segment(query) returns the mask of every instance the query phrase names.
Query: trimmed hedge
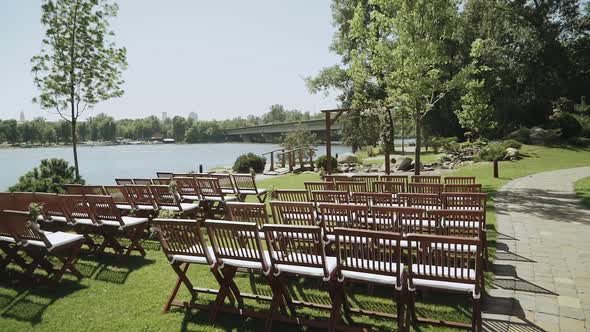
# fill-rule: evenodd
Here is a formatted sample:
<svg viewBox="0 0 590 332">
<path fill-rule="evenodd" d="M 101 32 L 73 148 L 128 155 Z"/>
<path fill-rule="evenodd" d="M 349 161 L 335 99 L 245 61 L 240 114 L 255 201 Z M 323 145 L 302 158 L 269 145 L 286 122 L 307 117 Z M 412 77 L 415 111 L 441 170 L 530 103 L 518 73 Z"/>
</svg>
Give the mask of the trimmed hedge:
<svg viewBox="0 0 590 332">
<path fill-rule="evenodd" d="M 237 158 L 233 166 L 233 171 L 240 173 L 248 173 L 252 170 L 257 173 L 262 173 L 264 170 L 266 162 L 266 158 L 257 155 L 253 153 L 249 153 L 240 156 Z"/>
</svg>

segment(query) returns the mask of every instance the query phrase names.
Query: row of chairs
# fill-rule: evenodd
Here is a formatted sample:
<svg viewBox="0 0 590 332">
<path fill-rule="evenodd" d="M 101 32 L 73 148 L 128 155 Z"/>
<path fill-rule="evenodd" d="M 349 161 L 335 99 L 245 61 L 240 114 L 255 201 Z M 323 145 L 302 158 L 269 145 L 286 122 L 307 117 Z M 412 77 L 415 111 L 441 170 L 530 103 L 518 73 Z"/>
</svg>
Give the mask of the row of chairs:
<svg viewBox="0 0 590 332">
<path fill-rule="evenodd" d="M 262 203 L 265 199 L 268 191 L 258 188 L 254 176 L 250 174 L 237 174 L 215 173 L 179 173 L 157 172 L 157 178 L 151 179 L 114 179 L 118 185 L 168 185 L 172 179 L 183 178 L 190 178 L 197 179 L 201 178 L 216 179 L 216 186 L 223 195 L 235 195 L 239 200 L 244 201 L 247 196 L 253 195 Z M 212 187 L 207 185 L 207 188 Z"/>
<path fill-rule="evenodd" d="M 407 183 L 403 182 L 385 181 L 373 181 L 369 187 L 365 181 L 308 181 L 303 183 L 308 191 L 317 190 L 335 190 L 353 192 L 375 192 L 398 193 L 408 192 L 413 193 L 430 193 L 439 194 L 444 191 L 451 192 L 481 192 L 482 188 L 481 184 L 443 184 L 435 183 L 413 182 Z"/>
<path fill-rule="evenodd" d="M 142 237 L 149 224 L 150 218 L 138 216 L 125 216 L 112 197 L 107 195 L 82 195 L 39 193 L 0 193 L 0 210 L 18 212 L 28 214 L 31 204 L 35 203 L 41 206 L 41 215 L 35 220 L 43 225 L 44 230 L 73 231 L 81 235 L 89 249 L 98 254 L 102 254 L 107 248 L 111 248 L 118 254 L 130 255 L 132 251 L 138 250 L 142 256 L 146 254 L 140 243 Z M 127 246 L 123 246 L 118 239 L 122 236 L 126 238 L 131 243 Z M 66 232 L 58 232 L 60 238 L 68 236 Z"/>
<path fill-rule="evenodd" d="M 169 220 L 155 219 L 154 223 L 165 254 L 179 278 L 165 307 L 165 312 L 173 305 L 188 307 L 197 307 L 194 301 L 201 289 L 195 287 L 186 272 L 191 264 L 208 265 L 219 285 L 216 299 L 211 308 L 211 318 L 215 319 L 220 311 L 238 312 L 248 315 L 248 309 L 244 307 L 244 298 L 251 298 L 249 294 L 242 293 L 233 279 L 237 270 L 242 269 L 262 275 L 272 290 L 270 310 L 266 318 L 266 330 L 270 331 L 274 320 L 283 321 L 284 315 L 279 314 L 279 308 L 288 307 L 291 320 L 298 319 L 296 307 L 300 304 L 291 297 L 286 276 L 321 280 L 327 284 L 332 302 L 330 318 L 322 327 L 334 332 L 339 325 L 341 308 L 348 317 L 352 311 L 346 300 L 344 282 L 359 282 L 394 287 L 394 300 L 397 307 L 397 324 L 401 330 L 418 320 L 415 308 L 415 289 L 433 289 L 470 294 L 473 300 L 472 329 L 481 332 L 481 313 L 480 304 L 482 285 L 482 240 L 476 237 L 464 237 L 441 235 L 407 233 L 339 227 L 332 228 L 333 239 L 328 240 L 322 225 L 264 224 L 261 229 L 256 222 L 217 220 L 206 220 L 204 224 L 208 237 L 204 236 L 198 223 L 191 220 Z M 182 283 L 192 295 L 190 302 L 174 301 Z M 237 304 L 237 308 L 224 306 L 225 299 Z M 334 248 L 328 255 L 326 251 L 327 241 L 331 242 Z"/>
<path fill-rule="evenodd" d="M 323 181 L 330 182 L 339 182 L 356 181 L 365 182 L 368 189 L 372 188 L 372 184 L 377 181 L 388 182 L 398 182 L 406 184 L 411 183 L 421 183 L 444 184 L 476 184 L 476 178 L 468 176 L 450 176 L 422 175 L 415 175 L 411 176 L 403 175 L 382 175 L 354 174 L 350 175 L 344 174 L 336 174 L 334 175 L 324 175 Z"/>
</svg>

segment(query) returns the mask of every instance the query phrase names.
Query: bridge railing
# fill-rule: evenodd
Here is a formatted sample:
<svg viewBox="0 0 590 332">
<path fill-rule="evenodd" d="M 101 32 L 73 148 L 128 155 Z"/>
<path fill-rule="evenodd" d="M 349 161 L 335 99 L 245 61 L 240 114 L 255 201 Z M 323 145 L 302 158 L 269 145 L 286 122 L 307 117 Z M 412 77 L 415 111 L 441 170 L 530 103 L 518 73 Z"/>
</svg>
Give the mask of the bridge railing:
<svg viewBox="0 0 590 332">
<path fill-rule="evenodd" d="M 263 153 L 262 155 L 270 155 L 270 171 L 274 171 L 274 157 L 275 153 L 279 151 L 283 152 L 286 150 L 284 149 L 276 149 L 271 151 Z M 283 157 L 282 162 L 282 166 L 280 167 L 284 168 L 285 166 L 285 160 Z"/>
<path fill-rule="evenodd" d="M 295 154 L 299 152 L 300 160 L 300 164 L 301 168 L 304 168 L 304 162 L 303 154 L 306 150 L 308 153 L 310 167 L 314 167 L 313 160 L 313 155 L 317 149 L 312 147 L 313 148 L 307 147 L 301 147 L 293 149 L 284 151 L 281 153 L 283 162 L 284 164 L 285 159 L 287 158 L 289 165 L 289 172 L 293 172 L 294 167 L 296 162 L 295 158 Z M 286 154 L 286 158 L 285 157 Z"/>
</svg>

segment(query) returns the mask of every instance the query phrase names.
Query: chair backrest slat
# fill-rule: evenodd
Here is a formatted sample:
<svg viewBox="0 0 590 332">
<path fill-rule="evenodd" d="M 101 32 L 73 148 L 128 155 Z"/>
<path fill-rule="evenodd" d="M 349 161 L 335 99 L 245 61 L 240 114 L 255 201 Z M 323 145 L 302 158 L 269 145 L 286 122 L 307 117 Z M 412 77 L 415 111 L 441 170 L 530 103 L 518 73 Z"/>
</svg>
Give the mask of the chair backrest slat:
<svg viewBox="0 0 590 332">
<path fill-rule="evenodd" d="M 366 205 L 356 204 L 345 204 L 323 203 L 319 205 L 319 211 L 321 220 L 321 224 L 326 234 L 332 234 L 335 227 L 340 227 L 356 229 L 370 229 L 375 224 L 369 224 L 369 209 Z"/>
<path fill-rule="evenodd" d="M 335 184 L 335 189 L 339 191 L 345 191 L 349 193 L 356 192 L 368 192 L 367 183 L 364 181 L 358 180 L 360 181 L 336 181 Z"/>
<path fill-rule="evenodd" d="M 88 194 L 93 195 L 103 195 L 105 194 L 104 189 L 102 186 L 90 185 L 68 184 L 64 186 L 66 187 L 66 193 L 71 194 L 80 195 L 84 195 Z"/>
<path fill-rule="evenodd" d="M 440 184 L 441 182 L 441 176 L 437 176 L 419 175 L 415 175 L 411 176 L 411 182 L 416 183 L 423 183 Z"/>
<path fill-rule="evenodd" d="M 320 190 L 321 191 L 334 190 L 335 187 L 333 182 L 325 181 L 306 181 L 308 182 L 304 182 L 305 189 L 309 191 L 311 193 L 312 191 L 316 191 Z"/>
<path fill-rule="evenodd" d="M 52 220 L 52 217 L 65 217 L 66 215 L 64 208 L 63 203 L 61 199 L 57 194 L 51 193 L 34 193 L 34 200 L 42 205 L 42 213 L 45 220 L 48 221 Z"/>
<path fill-rule="evenodd" d="M 271 199 L 279 201 L 302 202 L 310 202 L 309 191 L 304 189 L 280 189 L 272 191 L 271 195 Z"/>
<path fill-rule="evenodd" d="M 408 184 L 407 188 L 407 192 L 412 193 L 421 193 L 438 194 L 440 195 L 444 190 L 444 184 L 434 183 L 417 182 L 413 182 Z"/>
<path fill-rule="evenodd" d="M 348 191 L 324 190 L 312 190 L 311 193 L 311 201 L 316 204 L 323 203 L 348 203 L 350 200 L 350 195 Z"/>
<path fill-rule="evenodd" d="M 152 185 L 153 183 L 151 179 L 145 178 L 136 178 L 132 179 L 134 184 L 139 185 Z"/>
<path fill-rule="evenodd" d="M 445 184 L 444 187 L 444 191 L 447 192 L 482 192 L 482 185 L 480 184 Z"/>
<path fill-rule="evenodd" d="M 80 195 L 73 195 L 65 194 L 59 196 L 61 200 L 67 222 L 74 224 L 76 221 L 76 219 L 90 219 L 93 223 L 98 224 L 94 215 L 84 196 Z"/>
<path fill-rule="evenodd" d="M 206 178 L 198 177 L 194 178 L 200 194 L 204 198 L 211 197 L 215 197 L 223 199 L 224 195 L 223 194 L 219 183 L 219 179 L 210 177 Z"/>
<path fill-rule="evenodd" d="M 406 185 L 404 182 L 384 181 L 376 181 L 372 183 L 373 188 L 371 189 L 375 192 L 382 193 L 389 193 L 394 194 L 401 193 L 406 191 Z"/>
<path fill-rule="evenodd" d="M 169 179 L 173 177 L 173 173 L 171 172 L 157 172 L 156 174 L 158 178 L 164 179 L 168 178 Z"/>
<path fill-rule="evenodd" d="M 85 198 L 88 203 L 90 209 L 98 221 L 106 220 L 119 222 L 122 227 L 124 225 L 121 214 L 119 210 L 116 206 L 114 199 L 110 196 L 104 195 L 86 195 Z"/>
<path fill-rule="evenodd" d="M 312 202 L 293 202 L 271 201 L 270 203 L 273 219 L 275 224 L 298 225 L 313 226 L 317 225 L 315 208 Z"/>
<path fill-rule="evenodd" d="M 357 204 L 364 204 L 370 207 L 377 206 L 395 206 L 399 205 L 399 199 L 391 193 L 367 192 L 356 192 L 351 194 L 351 202 Z"/>
<path fill-rule="evenodd" d="M 194 177 L 174 177 L 173 179 L 176 183 L 178 192 L 181 197 L 188 196 L 193 196 L 200 197 L 200 190 Z"/>
<path fill-rule="evenodd" d="M 112 197 L 116 204 L 127 205 L 131 205 L 133 208 L 133 203 L 129 196 L 129 195 L 125 186 L 103 186 L 106 195 L 108 195 Z"/>
<path fill-rule="evenodd" d="M 268 215 L 266 209 L 266 205 L 263 203 L 255 203 L 233 202 L 228 202 L 226 205 L 226 220 L 245 222 L 254 222 L 260 227 L 265 224 L 269 223 Z"/>
<path fill-rule="evenodd" d="M 216 173 L 212 173 L 211 175 L 210 173 L 210 177 L 216 178 L 219 180 L 220 188 L 223 190 L 231 190 L 234 194 L 236 191 L 233 179 L 231 175 L 229 174 Z"/>
<path fill-rule="evenodd" d="M 0 235 L 11 237 L 17 242 L 21 242 L 24 240 L 31 240 L 43 242 L 48 249 L 52 246 L 51 242 L 47 239 L 46 235 L 41 231 L 36 222 L 30 222 L 30 216 L 28 212 L 23 211 L 5 210 L 0 211 Z"/>
<path fill-rule="evenodd" d="M 447 209 L 458 210 L 486 210 L 487 194 L 485 193 L 479 193 L 467 192 L 463 193 L 459 192 L 443 192 L 441 196 L 443 208 Z"/>
<path fill-rule="evenodd" d="M 232 174 L 233 182 L 238 192 L 246 190 L 248 191 L 252 190 L 257 191 L 257 188 L 254 175 L 250 174 Z"/>
<path fill-rule="evenodd" d="M 150 206 L 157 210 L 157 205 L 154 199 L 152 192 L 149 187 L 150 186 L 144 185 L 126 185 L 125 187 L 128 194 L 129 199 L 133 202 L 133 206 L 137 207 L 141 205 L 146 206 Z"/>
<path fill-rule="evenodd" d="M 263 247 L 260 239 L 258 225 L 251 222 L 240 222 L 220 220 L 206 220 L 205 223 L 217 261 L 221 265 L 224 259 L 231 259 L 245 261 L 260 262 L 262 266 L 262 271 L 268 271 L 269 267 L 263 257 Z"/>
<path fill-rule="evenodd" d="M 119 179 L 115 179 L 116 184 L 119 185 L 133 185 L 134 183 L 132 179 L 127 179 L 117 178 Z"/>
<path fill-rule="evenodd" d="M 176 193 L 171 191 L 169 186 L 159 185 L 150 185 L 149 188 L 153 196 L 155 202 L 158 207 L 166 206 L 178 208 L 179 211 L 182 211 L 182 208 L 180 204 L 180 196 Z"/>
<path fill-rule="evenodd" d="M 445 176 L 444 179 L 444 184 L 475 184 L 476 182 L 476 177 L 466 176 Z"/>
<path fill-rule="evenodd" d="M 173 255 L 178 255 L 202 257 L 206 257 L 209 265 L 214 263 L 212 259 L 205 249 L 205 240 L 202 235 L 201 230 L 198 224 L 195 220 L 179 219 L 154 219 L 151 223 L 156 230 L 164 252 L 169 258 Z"/>
</svg>

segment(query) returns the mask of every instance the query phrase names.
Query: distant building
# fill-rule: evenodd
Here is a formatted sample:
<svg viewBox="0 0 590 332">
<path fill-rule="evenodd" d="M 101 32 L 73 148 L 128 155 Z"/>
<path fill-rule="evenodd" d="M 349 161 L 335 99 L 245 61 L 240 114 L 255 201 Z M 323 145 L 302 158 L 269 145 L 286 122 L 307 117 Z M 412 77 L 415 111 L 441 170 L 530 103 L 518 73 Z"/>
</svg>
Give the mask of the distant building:
<svg viewBox="0 0 590 332">
<path fill-rule="evenodd" d="M 194 121 L 198 121 L 198 117 L 197 113 L 193 112 L 190 112 L 188 116 L 188 118 Z"/>
<path fill-rule="evenodd" d="M 20 113 L 20 122 L 25 122 L 25 118 L 24 113 L 22 110 Z"/>
<path fill-rule="evenodd" d="M 167 112 L 162 112 L 162 121 L 166 121 L 168 119 L 168 115 Z"/>
</svg>

